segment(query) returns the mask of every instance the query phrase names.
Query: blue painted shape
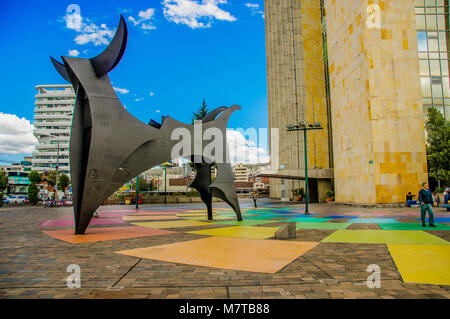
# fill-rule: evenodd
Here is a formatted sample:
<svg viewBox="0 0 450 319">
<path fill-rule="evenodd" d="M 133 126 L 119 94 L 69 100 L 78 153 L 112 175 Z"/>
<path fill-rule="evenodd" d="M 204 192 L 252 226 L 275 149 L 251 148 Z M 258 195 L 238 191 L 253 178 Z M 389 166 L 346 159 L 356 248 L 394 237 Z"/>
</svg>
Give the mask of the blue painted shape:
<svg viewBox="0 0 450 319">
<path fill-rule="evenodd" d="M 380 218 L 369 219 L 357 218 L 358 219 L 353 219 L 348 222 L 351 223 L 374 223 L 378 224 L 383 223 L 398 223 L 400 222 L 394 219 L 390 219 Z"/>
<path fill-rule="evenodd" d="M 434 217 L 434 222 L 437 223 L 450 223 L 450 217 Z M 429 222 L 429 218 L 426 218 L 426 221 Z M 421 220 L 421 218 L 416 218 L 416 220 Z"/>
</svg>

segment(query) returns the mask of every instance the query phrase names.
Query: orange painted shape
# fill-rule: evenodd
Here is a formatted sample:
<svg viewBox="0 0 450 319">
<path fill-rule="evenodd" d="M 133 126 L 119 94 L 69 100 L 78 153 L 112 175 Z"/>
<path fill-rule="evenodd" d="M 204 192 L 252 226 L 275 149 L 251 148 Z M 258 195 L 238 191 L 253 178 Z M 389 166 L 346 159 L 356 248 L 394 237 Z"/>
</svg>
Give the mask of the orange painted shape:
<svg viewBox="0 0 450 319">
<path fill-rule="evenodd" d="M 177 232 L 157 229 L 150 229 L 145 227 L 133 226 L 126 227 L 112 227 L 92 228 L 88 228 L 85 235 L 75 235 L 73 229 L 57 230 L 47 230 L 41 231 L 51 237 L 74 244 L 83 243 L 122 239 L 133 238 L 151 236 L 171 234 Z"/>
<path fill-rule="evenodd" d="M 218 268 L 238 270 L 263 273 L 275 273 L 319 244 L 318 242 L 291 242 L 275 240 L 262 240 L 235 238 L 216 237 L 207 238 L 158 246 L 121 251 L 115 252 L 121 254 L 141 258 L 175 263 Z"/>
</svg>

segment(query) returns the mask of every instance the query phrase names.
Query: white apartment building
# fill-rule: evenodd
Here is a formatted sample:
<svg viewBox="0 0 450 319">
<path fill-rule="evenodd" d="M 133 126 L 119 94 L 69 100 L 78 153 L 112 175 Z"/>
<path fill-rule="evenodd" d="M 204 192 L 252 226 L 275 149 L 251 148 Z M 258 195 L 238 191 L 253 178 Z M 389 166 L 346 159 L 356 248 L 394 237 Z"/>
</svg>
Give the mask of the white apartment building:
<svg viewBox="0 0 450 319">
<path fill-rule="evenodd" d="M 241 163 L 242 164 L 238 164 L 233 167 L 233 171 L 235 179 L 235 182 L 248 182 L 249 178 L 248 173 L 249 173 L 249 169 L 246 167 Z"/>
<path fill-rule="evenodd" d="M 72 116 L 75 100 L 75 94 L 71 85 L 37 85 L 36 88 L 38 92 L 35 96 L 34 134 L 38 140 L 35 151 L 33 152 L 32 169 L 41 172 L 45 172 L 54 170 L 58 167 L 59 172 L 66 174 L 70 176 L 69 155 L 69 144 Z"/>
</svg>

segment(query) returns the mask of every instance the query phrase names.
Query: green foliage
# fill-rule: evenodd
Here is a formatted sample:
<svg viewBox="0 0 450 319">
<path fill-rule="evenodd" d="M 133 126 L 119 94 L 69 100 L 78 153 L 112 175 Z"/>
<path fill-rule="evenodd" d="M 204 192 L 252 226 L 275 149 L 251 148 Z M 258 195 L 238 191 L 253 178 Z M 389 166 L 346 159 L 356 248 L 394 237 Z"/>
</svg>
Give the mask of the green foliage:
<svg viewBox="0 0 450 319">
<path fill-rule="evenodd" d="M 57 187 L 60 191 L 64 191 L 67 186 L 69 186 L 70 182 L 70 180 L 69 178 L 66 174 L 62 174 L 58 179 L 58 183 Z"/>
<path fill-rule="evenodd" d="M 41 174 L 36 171 L 33 170 L 29 172 L 28 177 L 29 181 L 32 183 L 37 184 L 41 183 L 42 179 L 42 178 Z"/>
<path fill-rule="evenodd" d="M 8 176 L 6 172 L 2 171 L 0 171 L 0 208 L 3 204 L 3 200 L 2 200 L 4 195 L 3 192 L 7 187 L 8 185 Z"/>
<path fill-rule="evenodd" d="M 35 205 L 38 201 L 38 196 L 39 190 L 35 183 L 31 183 L 28 187 L 28 199 L 31 204 Z"/>
<path fill-rule="evenodd" d="M 2 171 L 0 171 L 0 192 L 2 192 L 7 188 L 8 184 L 8 174 L 6 172 Z"/>
<path fill-rule="evenodd" d="M 427 152 L 428 170 L 429 176 L 446 184 L 450 184 L 450 124 L 438 110 L 430 107 L 425 125 L 427 133 Z"/>
<path fill-rule="evenodd" d="M 204 98 L 203 101 L 202 105 L 198 110 L 197 112 L 193 112 L 192 120 L 192 124 L 194 124 L 194 120 L 201 120 L 206 117 L 209 113 L 209 109 L 208 109 Z"/>
<path fill-rule="evenodd" d="M 300 188 L 299 191 L 299 195 L 303 198 L 305 194 L 305 192 L 304 188 Z"/>
<path fill-rule="evenodd" d="M 295 188 L 297 189 L 293 189 L 292 192 L 294 196 L 301 196 L 302 198 L 303 194 L 303 188 Z"/>
<path fill-rule="evenodd" d="M 50 171 L 47 176 L 46 179 L 48 184 L 52 186 L 53 188 L 56 185 L 57 173 L 56 171 Z"/>
<path fill-rule="evenodd" d="M 151 191 L 156 190 L 156 188 L 152 181 L 148 182 L 146 180 L 140 179 L 139 180 L 139 191 Z M 130 188 L 133 190 L 136 190 L 136 182 L 132 183 Z"/>
<path fill-rule="evenodd" d="M 331 190 L 327 191 L 326 194 L 327 198 L 334 198 L 334 192 Z"/>
</svg>

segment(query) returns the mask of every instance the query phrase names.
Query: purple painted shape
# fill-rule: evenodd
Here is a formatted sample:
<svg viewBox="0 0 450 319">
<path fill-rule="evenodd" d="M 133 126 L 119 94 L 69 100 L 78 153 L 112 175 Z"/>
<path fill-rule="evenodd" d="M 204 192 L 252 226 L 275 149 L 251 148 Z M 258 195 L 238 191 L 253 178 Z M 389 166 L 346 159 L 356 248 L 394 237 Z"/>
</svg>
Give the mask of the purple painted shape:
<svg viewBox="0 0 450 319">
<path fill-rule="evenodd" d="M 111 210 L 102 210 L 97 212 L 102 213 L 124 213 L 143 212 L 157 212 L 161 211 L 174 212 L 185 211 L 189 209 L 182 209 L 178 208 L 176 209 L 131 209 Z"/>
<path fill-rule="evenodd" d="M 74 220 L 68 219 L 58 219 L 56 220 L 48 220 L 43 222 L 39 224 L 39 227 L 57 227 L 74 226 Z M 123 224 L 126 222 L 119 218 L 111 218 L 103 219 L 93 218 L 90 223 L 89 225 L 95 225 L 116 224 Z"/>
<path fill-rule="evenodd" d="M 130 213 L 99 213 L 99 218 L 117 218 L 130 215 L 128 214 Z M 72 215 L 65 215 L 59 218 L 63 219 L 74 219 L 74 216 Z M 93 219 L 96 218 L 95 216 Z"/>
</svg>

